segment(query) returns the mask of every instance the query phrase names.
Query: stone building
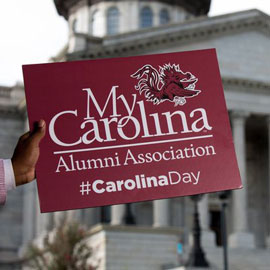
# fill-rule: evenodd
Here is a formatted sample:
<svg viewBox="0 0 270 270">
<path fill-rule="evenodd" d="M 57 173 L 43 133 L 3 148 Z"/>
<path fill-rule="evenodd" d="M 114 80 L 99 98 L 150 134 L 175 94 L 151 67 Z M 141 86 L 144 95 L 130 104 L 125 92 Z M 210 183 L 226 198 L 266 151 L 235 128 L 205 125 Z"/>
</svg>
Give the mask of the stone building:
<svg viewBox="0 0 270 270">
<path fill-rule="evenodd" d="M 19 187 L 8 194 L 8 202 L 4 207 L 0 206 L 0 218 L 1 222 L 0 227 L 0 269 L 14 269 L 12 268 L 8 268 L 11 262 L 16 262 L 18 258 L 17 254 L 20 246 L 22 246 L 23 231 L 22 226 L 24 218 L 24 210 L 27 205 L 23 203 L 26 195 L 23 187 Z M 0 146 L 1 158 L 10 158 L 19 137 L 23 132 L 25 130 L 26 114 L 24 91 L 23 85 L 18 84 L 13 87 L 6 87 L 0 86 Z M 14 267 L 13 263 L 10 267 Z"/>
<path fill-rule="evenodd" d="M 211 0 L 171 0 L 120 0 L 116 1 L 88 0 L 54 0 L 58 13 L 66 19 L 69 26 L 69 41 L 65 48 L 54 57 L 51 61 L 64 61 L 161 53 L 210 48 L 216 48 L 227 102 L 238 161 L 244 187 L 241 191 L 232 192 L 229 200 L 228 217 L 227 221 L 230 247 L 248 248 L 268 248 L 270 233 L 270 183 L 269 179 L 270 101 L 270 57 L 269 53 L 270 39 L 270 20 L 269 16 L 257 10 L 252 10 L 212 17 L 207 17 Z M 1 232 L 5 230 L 7 234 L 0 234 L 0 261 L 2 252 L 14 253 L 32 239 L 53 227 L 61 215 L 77 219 L 91 227 L 91 245 L 96 249 L 92 260 L 100 264 L 99 269 L 160 269 L 170 264 L 178 265 L 176 247 L 179 241 L 183 242 L 187 248 L 190 244 L 187 236 L 191 233 L 192 214 L 193 208 L 189 198 L 179 198 L 90 209 L 51 214 L 38 214 L 35 183 L 10 193 L 7 206 L 0 210 L 1 220 L 8 220 L 0 224 Z M 14 94 L 17 90 L 4 88 L 0 92 L 0 118 L 1 154 L 6 157 L 10 154 L 17 137 L 25 128 L 25 110 L 22 98 Z M 204 195 L 199 205 L 204 245 L 220 245 L 220 202 L 217 194 Z M 125 226 L 134 218 L 136 226 Z"/>
</svg>

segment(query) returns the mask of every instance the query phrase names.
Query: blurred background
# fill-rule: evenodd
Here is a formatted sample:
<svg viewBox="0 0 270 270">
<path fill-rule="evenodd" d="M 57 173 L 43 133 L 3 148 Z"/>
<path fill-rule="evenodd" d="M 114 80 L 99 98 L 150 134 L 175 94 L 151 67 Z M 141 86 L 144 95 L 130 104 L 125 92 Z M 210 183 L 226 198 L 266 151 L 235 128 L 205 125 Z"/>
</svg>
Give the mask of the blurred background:
<svg viewBox="0 0 270 270">
<path fill-rule="evenodd" d="M 0 208 L 0 269 L 54 269 L 143 270 L 204 268 L 219 269 L 253 269 L 263 270 L 269 269 L 270 227 L 270 163 L 269 159 L 270 123 L 270 2 L 266 0 L 227 0 L 144 0 L 42 0 L 2 0 L 0 4 L 1 9 L 0 24 L 0 144 L 1 158 L 10 158 L 18 138 L 28 127 L 21 65 L 25 64 L 127 56 L 211 48 L 216 48 L 229 112 L 237 157 L 244 187 L 241 191 L 219 194 L 210 194 L 193 198 L 179 198 L 49 214 L 40 214 L 35 183 L 9 191 L 6 205 Z M 65 235 L 54 240 L 54 246 L 46 244 L 41 240 L 48 235 Z M 82 247 L 75 257 L 71 254 L 79 240 L 84 240 L 87 247 Z M 58 261 L 64 261 L 64 269 L 55 263 L 53 268 L 48 268 L 54 255 Z M 29 254 L 41 263 L 29 266 Z M 71 267 L 67 266 L 71 261 L 70 256 L 77 262 Z M 72 227 L 64 227 L 75 222 L 79 223 Z M 49 256 L 41 257 L 45 249 Z M 39 248 L 29 247 L 34 242 Z M 74 234 L 79 236 L 72 242 Z M 69 249 L 63 251 L 63 245 Z M 227 232 L 223 231 L 225 223 Z M 85 261 L 85 266 L 79 263 Z"/>
</svg>

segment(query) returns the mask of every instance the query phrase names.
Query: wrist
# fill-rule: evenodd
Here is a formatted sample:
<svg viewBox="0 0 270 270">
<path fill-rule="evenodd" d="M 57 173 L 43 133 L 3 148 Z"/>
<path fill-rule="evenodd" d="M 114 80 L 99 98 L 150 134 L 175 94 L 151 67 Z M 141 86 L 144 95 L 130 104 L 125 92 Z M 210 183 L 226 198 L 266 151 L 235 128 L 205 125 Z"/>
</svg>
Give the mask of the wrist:
<svg viewBox="0 0 270 270">
<path fill-rule="evenodd" d="M 24 174 L 25 173 L 21 172 L 20 167 L 14 159 L 12 157 L 11 162 L 13 167 L 14 177 L 16 185 L 17 186 L 22 185 L 24 182 Z"/>
<path fill-rule="evenodd" d="M 20 184 L 18 183 L 20 178 L 21 178 L 20 174 L 18 170 L 18 168 L 16 164 L 16 163 L 13 158 L 11 158 L 12 168 L 13 166 L 14 178 L 16 186 L 17 186 Z"/>
</svg>

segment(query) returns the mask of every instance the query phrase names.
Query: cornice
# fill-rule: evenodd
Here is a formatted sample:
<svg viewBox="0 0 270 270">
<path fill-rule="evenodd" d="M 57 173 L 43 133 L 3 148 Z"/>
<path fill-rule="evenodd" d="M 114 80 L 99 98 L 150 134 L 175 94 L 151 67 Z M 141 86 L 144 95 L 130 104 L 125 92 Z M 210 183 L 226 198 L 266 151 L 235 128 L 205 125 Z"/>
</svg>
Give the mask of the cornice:
<svg viewBox="0 0 270 270">
<path fill-rule="evenodd" d="M 26 116 L 26 102 L 25 100 L 23 86 L 21 85 L 15 85 L 14 87 L 10 87 L 0 86 L 0 117 L 3 118 L 7 118 L 5 117 L 12 118 L 25 118 Z"/>
<path fill-rule="evenodd" d="M 9 87 L 4 86 L 0 86 L 0 99 L 1 97 L 8 98 L 10 97 L 11 88 Z"/>
<path fill-rule="evenodd" d="M 66 57 L 68 50 L 68 44 L 66 44 L 56 55 L 51 57 L 49 60 L 51 62 L 61 62 L 66 61 Z"/>
<path fill-rule="evenodd" d="M 88 42 L 87 48 L 82 51 L 72 53 L 67 55 L 67 60 L 87 59 L 113 57 L 125 56 L 150 53 L 154 50 L 168 47 L 175 44 L 180 45 L 195 42 L 199 40 L 206 40 L 217 37 L 240 32 L 254 30 L 262 32 L 268 36 L 270 33 L 270 17 L 259 10 L 250 10 L 213 17 L 199 17 L 183 23 L 174 24 L 137 31 L 129 33 L 102 38 L 99 46 L 91 46 L 91 42 Z"/>
<path fill-rule="evenodd" d="M 243 93 L 254 93 L 259 94 L 270 95 L 270 83 L 258 81 L 251 80 L 240 78 L 228 78 L 224 77 L 226 78 L 222 78 L 223 85 L 225 91 L 231 91 Z"/>
<path fill-rule="evenodd" d="M 269 105 L 270 101 L 270 83 L 259 81 L 237 78 L 223 78 L 224 93 L 226 99 L 227 109 L 232 112 L 234 111 L 238 112 L 242 112 L 253 115 L 270 115 L 270 109 Z"/>
<path fill-rule="evenodd" d="M 0 105 L 0 118 L 14 118 L 25 119 L 27 114 L 26 106 L 21 107 L 19 106 L 14 105 L 10 106 L 5 106 L 1 104 Z"/>
</svg>

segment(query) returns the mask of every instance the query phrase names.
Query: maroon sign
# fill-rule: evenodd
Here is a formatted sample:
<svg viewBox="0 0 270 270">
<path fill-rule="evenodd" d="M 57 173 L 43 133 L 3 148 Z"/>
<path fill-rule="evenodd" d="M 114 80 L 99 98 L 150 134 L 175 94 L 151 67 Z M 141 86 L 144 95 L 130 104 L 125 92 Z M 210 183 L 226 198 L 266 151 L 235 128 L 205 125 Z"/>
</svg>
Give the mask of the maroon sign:
<svg viewBox="0 0 270 270">
<path fill-rule="evenodd" d="M 91 207 L 173 197 L 232 189 L 241 188 L 241 182 L 238 170 L 215 50 L 210 49 L 197 51 L 121 58 L 32 65 L 24 65 L 23 69 L 30 127 L 38 119 L 44 119 L 47 124 L 47 134 L 41 144 L 41 153 L 37 168 L 37 177 L 41 211 L 46 212 Z"/>
</svg>

